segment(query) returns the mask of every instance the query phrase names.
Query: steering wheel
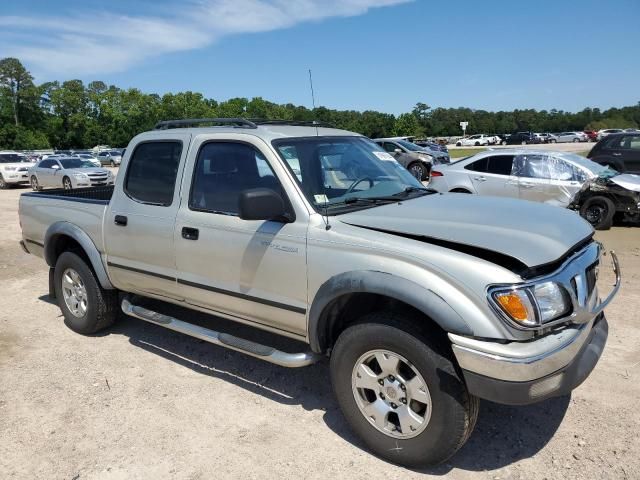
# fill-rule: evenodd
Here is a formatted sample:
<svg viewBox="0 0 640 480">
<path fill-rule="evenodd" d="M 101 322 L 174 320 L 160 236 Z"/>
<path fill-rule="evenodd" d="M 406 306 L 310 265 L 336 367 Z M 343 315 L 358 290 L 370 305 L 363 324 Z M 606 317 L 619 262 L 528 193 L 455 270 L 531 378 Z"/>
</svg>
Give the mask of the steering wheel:
<svg viewBox="0 0 640 480">
<path fill-rule="evenodd" d="M 363 182 L 363 181 L 368 180 L 369 182 L 369 188 L 372 188 L 374 185 L 374 180 L 369 177 L 361 177 L 357 179 L 349 186 L 349 187 L 345 193 L 345 195 L 351 193 L 352 193 L 356 186 Z"/>
</svg>

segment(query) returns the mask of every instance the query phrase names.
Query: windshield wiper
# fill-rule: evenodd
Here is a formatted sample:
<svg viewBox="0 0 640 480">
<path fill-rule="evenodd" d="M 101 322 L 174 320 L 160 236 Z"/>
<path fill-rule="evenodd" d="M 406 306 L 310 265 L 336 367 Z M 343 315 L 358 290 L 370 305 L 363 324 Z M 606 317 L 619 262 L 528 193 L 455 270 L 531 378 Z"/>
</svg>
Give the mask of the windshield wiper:
<svg viewBox="0 0 640 480">
<path fill-rule="evenodd" d="M 418 192 L 424 192 L 424 194 L 438 193 L 437 192 L 437 191 L 433 189 L 423 187 L 419 187 L 409 186 L 402 191 L 392 195 L 394 197 L 404 196 L 408 196 L 408 194 Z"/>
</svg>

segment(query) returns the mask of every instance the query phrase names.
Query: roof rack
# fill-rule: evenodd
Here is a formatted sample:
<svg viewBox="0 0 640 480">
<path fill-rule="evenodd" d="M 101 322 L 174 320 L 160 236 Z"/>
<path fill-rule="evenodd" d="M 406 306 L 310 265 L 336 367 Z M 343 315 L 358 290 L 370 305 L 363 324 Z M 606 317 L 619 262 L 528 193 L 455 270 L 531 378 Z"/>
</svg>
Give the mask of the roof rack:
<svg viewBox="0 0 640 480">
<path fill-rule="evenodd" d="M 157 130 L 164 130 L 172 128 L 183 128 L 197 126 L 195 125 L 208 124 L 231 125 L 237 128 L 249 128 L 254 129 L 258 126 L 253 122 L 246 119 L 238 118 L 201 118 L 199 119 L 185 119 L 162 121 L 157 123 L 154 128 Z"/>
<path fill-rule="evenodd" d="M 276 125 L 299 126 L 321 127 L 330 128 L 336 128 L 335 126 L 329 123 L 315 120 L 311 121 L 282 120 L 274 120 L 254 119 L 249 120 L 257 125 Z"/>
</svg>

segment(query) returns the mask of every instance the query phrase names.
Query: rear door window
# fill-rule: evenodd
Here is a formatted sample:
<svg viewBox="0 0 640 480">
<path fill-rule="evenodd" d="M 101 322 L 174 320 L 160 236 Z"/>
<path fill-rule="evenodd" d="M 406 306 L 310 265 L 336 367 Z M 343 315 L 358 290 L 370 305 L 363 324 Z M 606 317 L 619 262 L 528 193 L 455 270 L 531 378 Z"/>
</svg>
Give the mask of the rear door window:
<svg viewBox="0 0 640 480">
<path fill-rule="evenodd" d="M 180 162 L 182 147 L 182 142 L 176 141 L 153 141 L 139 144 L 135 149 L 130 159 L 124 185 L 124 189 L 129 197 L 142 203 L 163 206 L 170 206 L 173 200 L 176 182 L 176 178 Z"/>
<path fill-rule="evenodd" d="M 513 155 L 496 155 L 488 158 L 487 173 L 510 176 L 512 172 L 513 161 L 514 157 Z"/>
<path fill-rule="evenodd" d="M 485 158 L 478 160 L 464 167 L 465 169 L 477 172 L 487 172 L 488 160 L 488 158 Z"/>
</svg>

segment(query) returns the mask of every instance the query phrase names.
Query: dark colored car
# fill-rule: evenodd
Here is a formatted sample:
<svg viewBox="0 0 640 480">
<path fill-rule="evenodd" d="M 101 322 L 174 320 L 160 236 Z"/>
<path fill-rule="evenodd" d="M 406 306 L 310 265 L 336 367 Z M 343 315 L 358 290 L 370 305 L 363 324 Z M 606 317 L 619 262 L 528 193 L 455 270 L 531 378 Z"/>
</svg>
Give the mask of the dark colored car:
<svg viewBox="0 0 640 480">
<path fill-rule="evenodd" d="M 518 145 L 533 144 L 540 143 L 539 139 L 531 132 L 517 132 L 512 134 L 502 142 L 502 144 L 513 145 Z"/>
<path fill-rule="evenodd" d="M 603 165 L 609 166 L 622 173 L 640 173 L 640 132 L 626 132 L 624 133 L 611 134 L 606 136 L 596 143 L 587 156 L 590 159 Z"/>
<path fill-rule="evenodd" d="M 620 219 L 635 222 L 640 221 L 640 180 L 637 176 L 629 174 L 620 174 L 614 170 L 608 169 L 595 178 L 587 181 L 573 199 L 569 207 L 580 212 L 581 216 L 591 223 L 596 230 L 605 230 L 610 228 L 616 216 Z"/>
</svg>

